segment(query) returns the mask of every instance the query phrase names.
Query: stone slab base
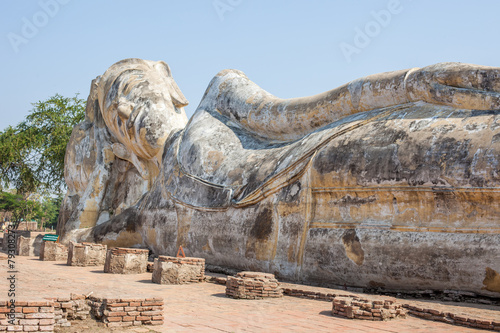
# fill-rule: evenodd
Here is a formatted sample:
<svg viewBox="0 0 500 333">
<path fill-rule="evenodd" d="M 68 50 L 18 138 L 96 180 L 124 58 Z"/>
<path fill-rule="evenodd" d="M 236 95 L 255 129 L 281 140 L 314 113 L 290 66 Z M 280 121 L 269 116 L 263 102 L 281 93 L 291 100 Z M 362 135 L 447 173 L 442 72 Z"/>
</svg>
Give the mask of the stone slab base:
<svg viewBox="0 0 500 333">
<path fill-rule="evenodd" d="M 205 259 L 201 258 L 193 258 L 189 257 L 185 258 L 172 257 L 168 256 L 160 256 L 155 259 L 152 278 L 152 283 L 165 284 L 182 284 L 203 282 L 205 278 L 204 271 L 205 273 Z"/>
</svg>

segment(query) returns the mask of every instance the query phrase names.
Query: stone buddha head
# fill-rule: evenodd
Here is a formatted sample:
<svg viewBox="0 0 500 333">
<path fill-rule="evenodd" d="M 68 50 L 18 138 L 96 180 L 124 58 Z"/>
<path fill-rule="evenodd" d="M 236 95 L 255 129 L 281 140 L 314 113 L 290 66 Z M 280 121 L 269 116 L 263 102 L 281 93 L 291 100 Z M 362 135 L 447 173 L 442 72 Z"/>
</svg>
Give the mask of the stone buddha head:
<svg viewBox="0 0 500 333">
<path fill-rule="evenodd" d="M 127 159 L 132 159 L 127 155 L 131 153 L 141 160 L 148 160 L 161 157 L 164 144 L 169 135 L 175 131 L 184 128 L 188 120 L 183 108 L 188 102 L 173 79 L 169 66 L 164 61 L 150 61 L 138 59 L 125 59 L 114 64 L 97 80 L 97 92 L 100 112 L 109 131 L 121 144 L 119 148 L 113 147 L 113 151 L 120 157 Z"/>
</svg>

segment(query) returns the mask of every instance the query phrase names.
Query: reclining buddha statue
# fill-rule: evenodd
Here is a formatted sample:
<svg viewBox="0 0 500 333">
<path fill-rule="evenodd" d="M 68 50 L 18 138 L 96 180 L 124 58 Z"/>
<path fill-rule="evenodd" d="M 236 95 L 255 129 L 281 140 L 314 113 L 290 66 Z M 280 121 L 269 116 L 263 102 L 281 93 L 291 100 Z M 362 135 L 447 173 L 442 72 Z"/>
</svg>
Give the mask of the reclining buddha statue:
<svg viewBox="0 0 500 333">
<path fill-rule="evenodd" d="M 188 102 L 174 81 L 167 63 L 128 58 L 113 65 L 92 83 L 84 122 L 75 127 L 67 148 L 65 174 L 68 190 L 61 209 L 58 230 L 64 241 L 91 241 L 116 246 L 148 248 L 156 254 L 174 255 L 181 244 L 189 255 L 203 257 L 210 264 L 239 269 L 271 272 L 284 279 L 302 282 L 393 290 L 406 289 L 466 290 L 489 296 L 500 297 L 500 68 L 454 63 L 447 63 L 367 76 L 316 96 L 288 99 L 280 99 L 263 90 L 238 70 L 223 70 L 213 78 L 193 116 L 188 120 L 183 108 Z"/>
</svg>

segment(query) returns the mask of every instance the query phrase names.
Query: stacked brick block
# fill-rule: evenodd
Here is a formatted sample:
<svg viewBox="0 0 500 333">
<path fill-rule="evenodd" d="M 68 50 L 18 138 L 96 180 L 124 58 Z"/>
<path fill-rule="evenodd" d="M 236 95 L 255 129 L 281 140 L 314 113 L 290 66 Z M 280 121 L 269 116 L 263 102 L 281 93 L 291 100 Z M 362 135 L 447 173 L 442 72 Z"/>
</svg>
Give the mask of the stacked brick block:
<svg viewBox="0 0 500 333">
<path fill-rule="evenodd" d="M 226 284 L 226 296 L 239 299 L 250 299 L 273 298 L 283 297 L 283 292 L 273 274 L 257 272 L 241 272 L 236 274 L 236 276 L 228 276 Z"/>
<path fill-rule="evenodd" d="M 165 256 L 160 256 L 155 259 L 152 277 L 152 282 L 160 284 L 182 284 L 203 282 L 205 278 L 205 259 L 201 258 L 186 257 L 184 258 Z"/>
<path fill-rule="evenodd" d="M 125 274 L 138 274 L 147 272 L 147 266 L 149 253 L 148 249 L 120 248 L 114 248 L 107 251 L 104 267 L 104 273 Z"/>
<path fill-rule="evenodd" d="M 106 256 L 107 247 L 106 245 L 83 242 L 84 243 L 76 243 L 70 242 L 68 251 L 67 266 L 99 266 L 104 264 Z"/>
<path fill-rule="evenodd" d="M 89 304 L 92 310 L 91 311 L 94 317 L 104 322 L 107 327 L 121 327 L 147 325 L 162 325 L 164 321 L 163 310 L 164 303 L 162 298 L 130 299 L 117 299 L 90 297 L 90 301 Z"/>
<path fill-rule="evenodd" d="M 68 249 L 65 245 L 58 243 L 50 241 L 43 241 L 40 251 L 40 260 L 45 261 L 67 261 L 68 257 Z"/>
<path fill-rule="evenodd" d="M 396 299 L 390 297 L 384 298 L 380 297 L 374 298 L 368 298 L 352 296 L 353 297 L 335 297 L 333 303 L 332 314 L 352 319 L 357 319 L 377 321 L 386 320 L 397 318 L 406 318 L 406 310 L 402 308 L 401 304 L 396 303 Z"/>
<path fill-rule="evenodd" d="M 54 303 L 50 301 L 19 301 L 15 302 L 15 307 L 11 308 L 9 303 L 5 301 L 0 301 L 0 332 L 12 331 L 17 332 L 33 332 L 37 331 L 46 332 L 53 332 L 55 322 L 54 307 Z M 15 316 L 13 324 L 9 322 L 11 315 Z"/>
</svg>

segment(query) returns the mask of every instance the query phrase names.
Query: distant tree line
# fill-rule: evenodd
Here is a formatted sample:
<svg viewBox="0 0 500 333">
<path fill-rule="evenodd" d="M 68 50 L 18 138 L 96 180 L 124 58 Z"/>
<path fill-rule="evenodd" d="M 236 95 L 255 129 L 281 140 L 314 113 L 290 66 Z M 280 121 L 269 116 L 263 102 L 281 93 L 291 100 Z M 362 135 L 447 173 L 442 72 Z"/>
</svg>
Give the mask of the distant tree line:
<svg viewBox="0 0 500 333">
<path fill-rule="evenodd" d="M 66 187 L 64 179 L 64 160 L 66 149 L 73 127 L 84 120 L 86 102 L 77 96 L 69 98 L 57 94 L 47 100 L 33 103 L 33 109 L 23 122 L 14 127 L 10 126 L 0 133 L 0 211 L 11 212 L 12 222 L 28 221 L 32 219 L 45 222 L 45 226 L 56 226 L 59 210 Z"/>
</svg>

